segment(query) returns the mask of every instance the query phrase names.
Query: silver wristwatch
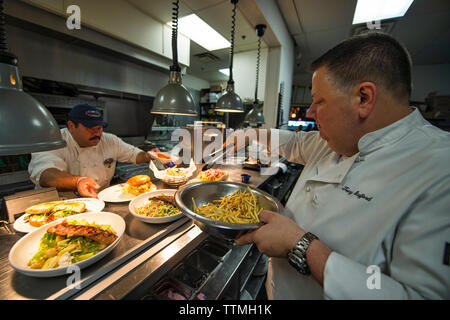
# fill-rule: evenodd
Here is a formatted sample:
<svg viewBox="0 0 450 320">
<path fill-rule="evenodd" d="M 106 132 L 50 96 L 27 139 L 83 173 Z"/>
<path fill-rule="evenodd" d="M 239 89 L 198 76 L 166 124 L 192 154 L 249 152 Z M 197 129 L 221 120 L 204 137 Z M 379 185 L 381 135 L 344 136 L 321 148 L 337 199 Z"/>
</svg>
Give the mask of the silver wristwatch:
<svg viewBox="0 0 450 320">
<path fill-rule="evenodd" d="M 313 234 L 307 231 L 298 242 L 294 248 L 289 251 L 288 256 L 288 260 L 291 265 L 298 270 L 302 274 L 307 275 L 311 274 L 307 263 L 306 256 L 306 252 L 310 244 L 314 240 L 319 240 L 319 238 Z"/>
</svg>

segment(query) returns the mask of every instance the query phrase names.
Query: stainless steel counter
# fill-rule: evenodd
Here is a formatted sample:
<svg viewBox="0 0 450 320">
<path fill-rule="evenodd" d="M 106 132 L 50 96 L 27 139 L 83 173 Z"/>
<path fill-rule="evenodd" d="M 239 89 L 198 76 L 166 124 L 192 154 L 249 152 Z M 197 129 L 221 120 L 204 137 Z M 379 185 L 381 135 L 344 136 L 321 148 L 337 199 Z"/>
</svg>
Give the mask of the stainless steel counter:
<svg viewBox="0 0 450 320">
<path fill-rule="evenodd" d="M 119 214 L 126 220 L 126 231 L 118 246 L 105 257 L 89 267 L 82 270 L 79 288 L 68 286 L 69 275 L 52 278 L 34 278 L 20 274 L 9 265 L 8 254 L 11 247 L 24 234 L 3 235 L 0 244 L 0 299 L 119 299 L 136 297 L 137 288 L 142 284 L 150 285 L 182 259 L 208 236 L 199 229 L 186 217 L 168 224 L 146 224 L 133 217 L 128 210 L 128 202 L 123 203 L 107 203 L 103 211 Z M 251 175 L 250 183 L 256 186 L 261 186 L 271 176 L 262 176 L 256 171 L 243 169 L 241 164 L 237 166 L 218 166 L 229 172 L 230 181 L 241 181 L 241 173 L 247 173 Z M 245 246 L 235 250 L 235 261 L 241 261 L 251 248 L 251 246 Z M 157 189 L 168 188 L 162 181 L 156 181 Z M 215 298 L 216 293 L 211 289 L 204 288 L 211 292 L 210 298 Z M 199 165 L 193 177 L 197 175 L 203 165 Z M 64 193 L 63 198 L 70 198 L 71 194 Z M 225 284 L 227 279 L 221 279 Z M 152 281 L 148 282 L 149 276 Z"/>
</svg>

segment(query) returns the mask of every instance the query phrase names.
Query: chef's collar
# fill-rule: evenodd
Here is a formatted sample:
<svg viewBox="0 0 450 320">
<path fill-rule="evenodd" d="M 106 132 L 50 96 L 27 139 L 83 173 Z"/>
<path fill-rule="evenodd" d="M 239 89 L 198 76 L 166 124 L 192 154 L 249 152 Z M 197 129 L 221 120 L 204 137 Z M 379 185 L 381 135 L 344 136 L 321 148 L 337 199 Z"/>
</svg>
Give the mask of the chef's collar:
<svg viewBox="0 0 450 320">
<path fill-rule="evenodd" d="M 413 107 L 411 108 L 415 109 L 411 113 L 399 120 L 385 127 L 375 131 L 367 133 L 360 139 L 358 143 L 358 147 L 360 152 L 360 156 L 363 156 L 380 148 L 388 144 L 390 144 L 400 139 L 409 133 L 411 129 L 416 127 L 421 124 L 423 119 L 418 109 Z"/>
</svg>

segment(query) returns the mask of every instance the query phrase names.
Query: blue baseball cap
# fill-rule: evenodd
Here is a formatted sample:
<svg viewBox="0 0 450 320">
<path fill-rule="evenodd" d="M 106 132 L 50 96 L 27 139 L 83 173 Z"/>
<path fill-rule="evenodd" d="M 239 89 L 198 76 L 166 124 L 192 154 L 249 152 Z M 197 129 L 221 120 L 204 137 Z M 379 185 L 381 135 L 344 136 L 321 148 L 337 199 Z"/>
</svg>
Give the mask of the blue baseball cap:
<svg viewBox="0 0 450 320">
<path fill-rule="evenodd" d="M 107 125 L 103 120 L 103 111 L 91 105 L 87 104 L 80 104 L 73 107 L 70 111 L 67 116 L 68 120 L 74 120 L 82 124 L 86 127 L 90 128 L 96 126 L 101 126 L 106 127 Z"/>
</svg>

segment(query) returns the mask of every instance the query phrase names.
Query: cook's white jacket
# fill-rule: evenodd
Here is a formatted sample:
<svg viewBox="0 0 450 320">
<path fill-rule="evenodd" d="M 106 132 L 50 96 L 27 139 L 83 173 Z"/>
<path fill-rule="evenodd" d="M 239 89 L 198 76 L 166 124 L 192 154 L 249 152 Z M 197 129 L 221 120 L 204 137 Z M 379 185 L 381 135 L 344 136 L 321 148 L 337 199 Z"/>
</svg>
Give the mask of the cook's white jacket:
<svg viewBox="0 0 450 320">
<path fill-rule="evenodd" d="M 300 227 L 317 235 L 323 243 L 333 250 L 325 265 L 323 289 L 311 276 L 302 276 L 283 258 L 270 258 L 267 286 L 268 298 L 279 299 L 433 299 L 450 299 L 450 267 L 444 263 L 446 246 L 450 241 L 450 134 L 435 127 L 425 120 L 417 109 L 406 117 L 386 127 L 363 136 L 358 143 L 359 152 L 351 157 L 341 156 L 331 150 L 317 132 L 294 132 L 272 129 L 272 139 L 279 135 L 280 154 L 289 161 L 304 164 L 304 168 L 286 205 L 286 215 L 291 217 Z M 379 278 L 374 266 L 378 266 L 381 273 Z"/>
<path fill-rule="evenodd" d="M 104 132 L 100 141 L 96 146 L 84 148 L 79 147 L 78 143 L 74 140 L 67 128 L 61 129 L 62 138 L 67 142 L 67 146 L 63 148 L 49 151 L 33 153 L 28 169 L 31 181 L 37 186 L 39 186 L 39 180 L 42 172 L 49 168 L 55 168 L 73 175 L 88 177 L 93 178 L 100 186 L 105 187 L 109 185 L 114 173 L 117 161 L 121 162 L 136 163 L 136 157 L 142 150 L 126 143 L 116 136 L 112 134 Z"/>
</svg>

